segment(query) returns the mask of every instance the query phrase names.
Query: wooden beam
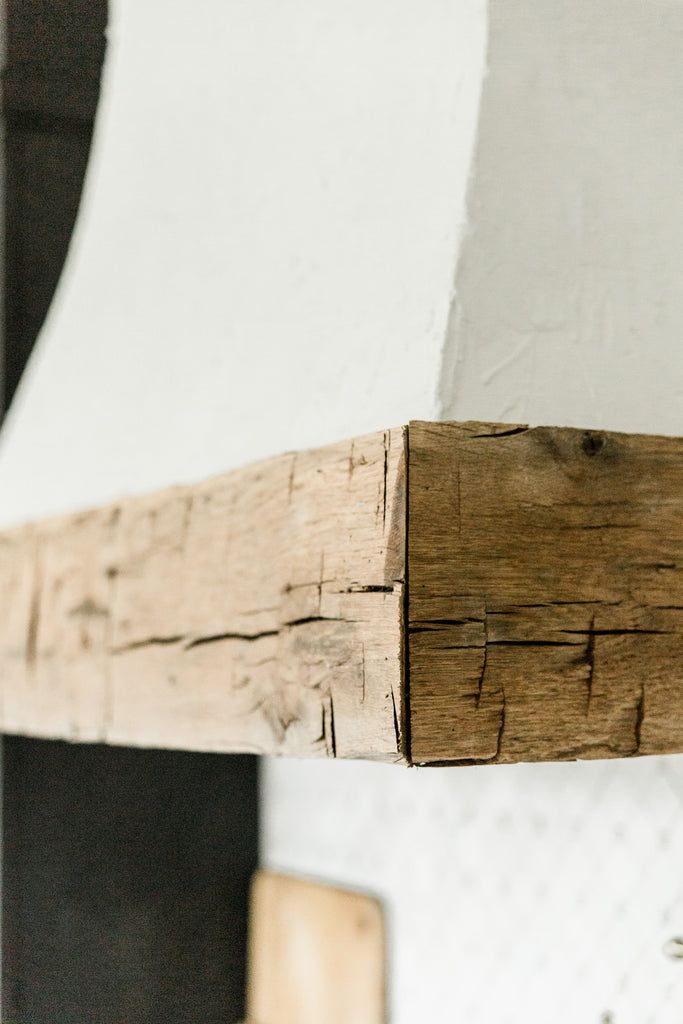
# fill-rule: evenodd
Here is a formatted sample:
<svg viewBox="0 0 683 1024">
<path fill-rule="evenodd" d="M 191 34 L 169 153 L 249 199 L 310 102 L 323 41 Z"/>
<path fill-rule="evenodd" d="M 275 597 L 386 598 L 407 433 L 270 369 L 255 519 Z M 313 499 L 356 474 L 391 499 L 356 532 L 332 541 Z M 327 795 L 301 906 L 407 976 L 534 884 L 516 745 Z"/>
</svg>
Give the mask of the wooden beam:
<svg viewBox="0 0 683 1024">
<path fill-rule="evenodd" d="M 123 745 L 405 761 L 402 640 L 405 515 L 404 431 L 399 428 L 316 451 L 283 456 L 192 487 L 180 488 L 14 531 L 0 539 L 0 676 L 2 683 L 0 722 L 3 732 Z"/>
<path fill-rule="evenodd" d="M 480 424 L 416 424 L 264 463 L 196 485 L 13 531 L 0 538 L 2 727 L 7 732 L 121 744 L 308 756 L 351 757 L 420 764 L 587 758 L 683 751 L 683 440 L 602 432 Z"/>
</svg>

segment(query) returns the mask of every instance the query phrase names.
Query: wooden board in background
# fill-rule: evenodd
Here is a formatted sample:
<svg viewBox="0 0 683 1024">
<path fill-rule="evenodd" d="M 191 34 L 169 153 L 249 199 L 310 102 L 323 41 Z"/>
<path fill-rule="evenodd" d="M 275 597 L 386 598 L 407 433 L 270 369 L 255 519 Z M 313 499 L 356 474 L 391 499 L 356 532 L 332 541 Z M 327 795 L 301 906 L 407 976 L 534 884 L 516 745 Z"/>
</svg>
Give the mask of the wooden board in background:
<svg viewBox="0 0 683 1024">
<path fill-rule="evenodd" d="M 247 1001 L 248 1021 L 260 1024 L 385 1024 L 385 937 L 382 911 L 377 901 L 369 896 L 262 870 L 254 878 L 251 903 Z"/>
</svg>

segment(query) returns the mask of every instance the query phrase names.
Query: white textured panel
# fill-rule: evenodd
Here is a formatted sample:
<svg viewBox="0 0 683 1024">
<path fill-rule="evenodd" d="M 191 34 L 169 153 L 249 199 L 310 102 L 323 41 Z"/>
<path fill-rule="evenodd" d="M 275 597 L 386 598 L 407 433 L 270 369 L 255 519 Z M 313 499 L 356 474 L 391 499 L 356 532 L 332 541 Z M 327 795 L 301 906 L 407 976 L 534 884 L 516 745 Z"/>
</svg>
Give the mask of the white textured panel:
<svg viewBox="0 0 683 1024">
<path fill-rule="evenodd" d="M 683 932 L 683 757 L 635 761 L 442 769 L 409 769 L 349 763 L 328 763 L 312 768 L 304 762 L 265 763 L 263 851 L 267 865 L 370 889 L 385 901 L 390 924 L 392 1024 L 603 1024 L 679 1024 L 683 1016 L 683 961 L 671 961 L 661 950 L 666 939 Z"/>
<path fill-rule="evenodd" d="M 489 70 L 482 95 L 477 145 L 468 201 L 471 224 L 461 251 L 440 389 L 443 418 L 477 418 L 658 433 L 683 433 L 683 361 L 681 347 L 683 323 L 683 205 L 680 186 L 683 179 L 683 4 L 678 0 L 489 0 Z"/>
<path fill-rule="evenodd" d="M 3 434 L 0 455 L 0 521 L 7 523 L 227 470 L 268 454 L 324 443 L 434 414 L 438 369 L 461 230 L 485 55 L 485 0 L 122 0 L 111 0 L 108 45 L 93 151 L 75 236 L 60 287 Z"/>
</svg>

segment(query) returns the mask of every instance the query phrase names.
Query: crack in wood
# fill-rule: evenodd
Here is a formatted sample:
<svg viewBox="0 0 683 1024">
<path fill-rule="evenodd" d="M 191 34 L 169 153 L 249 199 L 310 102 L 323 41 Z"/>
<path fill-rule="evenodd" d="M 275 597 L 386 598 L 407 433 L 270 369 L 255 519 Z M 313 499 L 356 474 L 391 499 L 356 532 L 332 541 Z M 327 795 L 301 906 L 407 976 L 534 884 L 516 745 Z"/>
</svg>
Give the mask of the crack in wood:
<svg viewBox="0 0 683 1024">
<path fill-rule="evenodd" d="M 619 636 L 642 635 L 677 635 L 670 630 L 635 628 L 621 628 L 599 629 L 591 628 L 583 630 L 575 629 L 561 629 L 560 632 L 567 634 L 583 636 Z"/>
<path fill-rule="evenodd" d="M 488 628 L 486 611 L 485 609 L 483 622 L 484 626 L 484 634 L 483 657 L 481 668 L 478 680 L 476 699 L 476 709 L 479 710 L 483 693 L 484 683 L 487 666 L 488 647 L 489 645 Z"/>
<path fill-rule="evenodd" d="M 341 593 L 393 593 L 395 589 L 394 585 L 371 584 L 364 585 L 357 584 L 353 584 L 341 591 Z"/>
<path fill-rule="evenodd" d="M 502 640 L 492 639 L 488 639 L 488 646 L 507 647 L 521 647 L 536 648 L 547 647 L 551 648 L 566 647 L 576 647 L 581 645 L 578 642 L 570 641 L 560 641 L 533 639 L 506 639 Z"/>
<path fill-rule="evenodd" d="M 336 759 L 337 753 L 336 734 L 334 710 L 334 703 L 332 694 L 330 691 L 329 698 L 329 723 L 330 745 L 330 752 L 332 757 Z"/>
<path fill-rule="evenodd" d="M 484 619 L 477 617 L 465 617 L 457 619 L 432 619 L 414 620 L 415 624 L 409 625 L 408 633 L 436 632 L 444 632 L 440 627 L 446 627 L 461 626 L 476 623 L 484 624 Z"/>
<path fill-rule="evenodd" d="M 397 712 L 395 693 L 392 686 L 390 693 L 391 692 L 394 731 L 396 740 L 396 749 L 399 754 L 401 751 L 401 746 L 402 738 L 399 718 Z"/>
<path fill-rule="evenodd" d="M 645 716 L 645 684 L 641 682 L 639 698 L 635 711 L 635 721 L 634 732 L 635 746 L 633 752 L 635 755 L 640 751 L 642 739 L 642 728 Z"/>
<path fill-rule="evenodd" d="M 503 739 L 506 723 L 506 696 L 504 686 L 501 686 L 501 696 L 502 702 L 501 706 L 500 721 L 497 737 L 495 754 L 492 761 L 499 761 L 502 749 Z"/>
<path fill-rule="evenodd" d="M 32 671 L 35 667 L 37 657 L 38 637 L 41 616 L 42 574 L 39 558 L 36 556 L 34 564 L 34 573 L 26 637 L 25 660 L 27 668 Z"/>
<path fill-rule="evenodd" d="M 469 435 L 473 439 L 492 439 L 503 438 L 517 435 L 527 433 L 530 428 L 527 426 L 518 426 L 496 432 L 488 432 L 473 434 Z"/>
<path fill-rule="evenodd" d="M 546 602 L 526 603 L 516 603 L 510 607 L 514 609 L 533 609 L 562 607 L 585 606 L 617 607 L 625 603 L 621 600 L 610 601 L 602 599 L 582 599 L 562 600 L 558 599 Z M 492 609 L 489 614 L 499 614 L 501 613 Z"/>
<path fill-rule="evenodd" d="M 317 584 L 318 604 L 318 615 L 321 616 L 322 606 L 322 601 L 323 585 L 325 577 L 324 573 L 325 553 L 323 549 L 321 553 L 319 579 Z"/>
<path fill-rule="evenodd" d="M 566 529 L 580 529 L 586 531 L 627 530 L 642 530 L 642 525 L 637 523 L 624 523 L 604 522 L 600 523 L 563 525 L 559 528 Z"/>
<path fill-rule="evenodd" d="M 321 717 L 321 728 L 320 735 L 314 740 L 315 744 L 324 744 L 327 752 L 326 731 L 326 723 L 325 706 L 322 702 L 320 707 Z"/>
<path fill-rule="evenodd" d="M 365 649 L 365 645 L 364 643 L 361 644 L 362 664 L 362 673 L 361 677 L 362 681 L 362 686 L 361 703 L 364 704 L 366 696 L 366 670 Z M 392 693 L 393 696 L 393 690 Z"/>
<path fill-rule="evenodd" d="M 160 635 L 133 641 L 110 649 L 112 654 L 119 654 L 147 647 L 162 646 L 171 646 L 177 644 L 183 644 L 183 650 L 188 651 L 201 646 L 216 643 L 232 641 L 251 643 L 268 638 L 277 637 L 287 630 L 317 623 L 337 622 L 351 624 L 357 620 L 340 617 L 315 615 L 290 620 L 283 622 L 280 627 L 251 633 L 232 631 L 226 631 L 190 638 L 188 634 L 175 634 L 166 636 Z"/>
<path fill-rule="evenodd" d="M 282 628 L 292 628 L 317 623 L 335 622 L 351 624 L 358 620 L 346 618 L 342 616 L 334 616 L 312 615 L 286 621 L 282 623 Z"/>
<path fill-rule="evenodd" d="M 390 435 L 385 431 L 383 436 L 384 440 L 383 486 L 383 503 L 382 526 L 383 532 L 386 531 L 387 497 L 387 483 L 390 441 Z"/>
<path fill-rule="evenodd" d="M 142 649 L 147 647 L 168 646 L 179 644 L 187 639 L 186 635 L 182 634 L 176 634 L 167 636 L 154 636 L 130 642 L 125 644 L 110 648 L 111 654 L 119 654 Z"/>
<path fill-rule="evenodd" d="M 185 651 L 209 644 L 231 641 L 238 641 L 242 642 L 253 643 L 266 638 L 278 636 L 280 632 L 279 628 L 251 633 L 245 633 L 228 631 L 211 634 L 204 636 L 196 637 L 186 642 L 184 646 Z"/>
<path fill-rule="evenodd" d="M 469 651 L 478 650 L 485 650 L 487 644 L 476 643 L 478 644 L 454 644 L 434 645 L 430 645 L 430 650 L 471 650 Z M 437 631 L 432 630 L 427 632 L 437 633 Z"/>
</svg>

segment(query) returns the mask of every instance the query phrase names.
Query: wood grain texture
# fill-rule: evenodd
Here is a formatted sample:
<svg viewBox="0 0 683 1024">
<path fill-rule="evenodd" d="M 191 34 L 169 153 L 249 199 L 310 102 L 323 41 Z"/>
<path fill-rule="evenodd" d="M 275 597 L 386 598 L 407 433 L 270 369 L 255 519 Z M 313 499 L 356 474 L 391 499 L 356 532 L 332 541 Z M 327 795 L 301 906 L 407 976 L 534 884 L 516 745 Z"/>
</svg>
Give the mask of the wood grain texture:
<svg viewBox="0 0 683 1024">
<path fill-rule="evenodd" d="M 315 451 L 283 456 L 192 487 L 181 488 L 13 531 L 0 537 L 0 721 L 3 732 L 138 746 L 405 761 L 402 638 L 405 519 L 404 432 L 399 428 Z"/>
<path fill-rule="evenodd" d="M 423 764 L 588 758 L 683 751 L 683 441 L 670 438 L 484 424 L 417 424 L 246 468 L 213 480 L 0 535 L 0 727 L 9 733 L 140 746 L 366 759 Z"/>
<path fill-rule="evenodd" d="M 683 440 L 553 428 L 528 428 L 486 424 L 412 423 L 409 435 L 409 627 L 411 756 L 416 763 L 529 761 L 623 756 L 683 751 Z"/>
<path fill-rule="evenodd" d="M 248 1021 L 257 1024 L 380 1024 L 386 1022 L 385 969 L 385 937 L 382 910 L 376 900 L 366 895 L 288 876 L 262 871 L 255 876 L 251 900 L 248 978 Z"/>
</svg>

